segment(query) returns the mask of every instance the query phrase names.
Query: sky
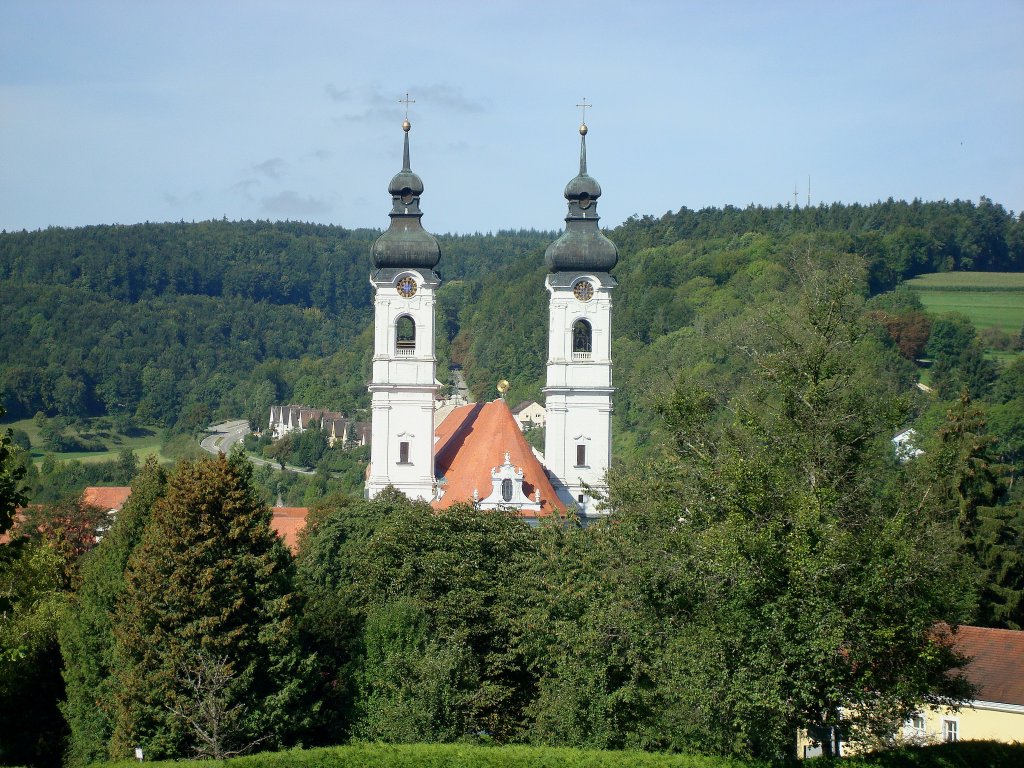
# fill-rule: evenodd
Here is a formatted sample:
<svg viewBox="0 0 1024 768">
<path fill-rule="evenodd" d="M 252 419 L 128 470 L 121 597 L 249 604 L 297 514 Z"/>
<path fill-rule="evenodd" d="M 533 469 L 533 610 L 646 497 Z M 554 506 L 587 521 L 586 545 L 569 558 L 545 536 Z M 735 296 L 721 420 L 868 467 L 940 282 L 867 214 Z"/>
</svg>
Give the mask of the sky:
<svg viewBox="0 0 1024 768">
<path fill-rule="evenodd" d="M 798 0 L 716 2 L 635 0 L 456 2 L 158 0 L 0 0 L 0 230 L 209 219 L 296 220 L 381 229 L 388 225 L 388 181 L 401 168 L 403 99 L 408 92 L 412 167 L 424 179 L 423 225 L 434 233 L 563 228 L 565 184 L 578 172 L 580 102 L 586 98 L 588 166 L 604 191 L 598 207 L 603 226 L 614 227 L 633 215 L 659 215 L 682 208 L 785 204 L 868 203 L 888 199 L 990 199 L 1019 214 L 1024 207 L 1024 0 Z"/>
</svg>

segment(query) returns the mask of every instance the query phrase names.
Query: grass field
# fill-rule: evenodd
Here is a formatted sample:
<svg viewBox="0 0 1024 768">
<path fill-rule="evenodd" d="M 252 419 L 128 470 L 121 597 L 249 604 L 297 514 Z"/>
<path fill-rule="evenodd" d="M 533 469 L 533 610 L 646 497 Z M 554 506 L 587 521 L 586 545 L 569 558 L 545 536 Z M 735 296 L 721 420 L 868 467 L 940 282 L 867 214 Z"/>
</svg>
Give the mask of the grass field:
<svg viewBox="0 0 1024 768">
<path fill-rule="evenodd" d="M 1018 334 L 1024 324 L 1024 273 L 966 272 L 949 272 L 924 275 L 906 282 L 907 286 L 915 291 L 928 311 L 935 314 L 958 312 L 968 316 L 978 329 L 997 327 L 1012 335 Z"/>
<path fill-rule="evenodd" d="M 87 463 L 115 460 L 120 452 L 126 448 L 132 450 L 143 462 L 148 456 L 155 455 L 161 462 L 172 460 L 161 454 L 161 436 L 157 430 L 152 428 L 138 430 L 139 434 L 132 436 L 123 435 L 114 431 L 106 419 L 92 419 L 86 421 L 86 428 L 81 431 L 69 429 L 68 433 L 98 439 L 108 447 L 107 451 L 85 452 L 67 452 L 51 454 L 58 460 L 77 460 Z M 42 447 L 43 441 L 38 428 L 33 419 L 23 419 L 18 421 L 4 422 L 0 427 L 4 430 L 10 428 L 23 430 L 28 434 L 32 445 L 31 455 L 36 463 L 40 463 L 47 452 Z"/>
</svg>

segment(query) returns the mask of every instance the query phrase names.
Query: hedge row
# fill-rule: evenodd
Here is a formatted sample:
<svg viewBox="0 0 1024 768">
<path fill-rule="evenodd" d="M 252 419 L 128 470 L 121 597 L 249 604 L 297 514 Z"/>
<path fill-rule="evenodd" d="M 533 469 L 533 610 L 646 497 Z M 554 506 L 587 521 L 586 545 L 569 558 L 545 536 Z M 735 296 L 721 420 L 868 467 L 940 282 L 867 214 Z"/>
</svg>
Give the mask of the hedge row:
<svg viewBox="0 0 1024 768">
<path fill-rule="evenodd" d="M 1024 292 L 1024 286 L 1015 284 L 999 285 L 927 285 L 908 283 L 908 285 L 914 292 L 966 292 L 981 293 L 992 292 L 1011 293 Z"/>
<path fill-rule="evenodd" d="M 988 741 L 963 741 L 920 748 L 906 748 L 880 752 L 857 759 L 837 761 L 843 768 L 939 768 L 1019 768 L 1024 765 L 1024 741 L 1010 744 Z"/>
<path fill-rule="evenodd" d="M 262 753 L 230 760 L 223 764 L 235 768 L 768 768 L 768 763 L 730 758 L 623 751 L 605 751 L 523 746 L 492 747 L 456 744 L 420 744 L 412 745 L 356 744 L 340 747 Z M 824 768 L 829 765 L 845 768 L 1018 768 L 1024 765 L 1024 743 L 1011 745 L 993 742 L 966 741 L 920 748 L 905 748 L 876 753 L 862 757 L 829 761 L 819 759 L 801 763 L 809 767 Z M 185 761 L 153 763 L 171 768 L 209 768 L 210 761 Z M 98 768 L 129 768 L 136 763 L 106 764 Z"/>
</svg>

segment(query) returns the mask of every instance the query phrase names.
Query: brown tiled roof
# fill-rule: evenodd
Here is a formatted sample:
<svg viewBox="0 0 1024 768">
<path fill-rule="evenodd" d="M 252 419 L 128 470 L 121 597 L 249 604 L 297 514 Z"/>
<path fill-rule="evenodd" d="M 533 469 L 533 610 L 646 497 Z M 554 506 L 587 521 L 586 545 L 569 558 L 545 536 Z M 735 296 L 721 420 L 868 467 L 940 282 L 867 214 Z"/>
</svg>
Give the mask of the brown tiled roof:
<svg viewBox="0 0 1024 768">
<path fill-rule="evenodd" d="M 513 418 L 504 400 L 497 400 L 487 403 L 477 403 L 455 408 L 435 430 L 435 473 L 446 480 L 444 497 L 432 503 L 435 509 L 446 508 L 457 502 L 470 501 L 476 489 L 482 499 L 491 493 L 491 469 L 504 463 L 504 453 L 508 451 L 512 465 L 522 468 L 524 474 L 523 491 L 532 499 L 536 488 L 540 490 L 541 512 L 524 512 L 523 516 L 549 516 L 555 508 L 564 512 L 564 506 L 559 500 L 545 472 Z"/>
<path fill-rule="evenodd" d="M 271 529 L 280 537 L 293 553 L 298 549 L 298 534 L 305 526 L 308 508 L 296 507 L 272 507 Z M 82 493 L 82 503 L 103 508 L 120 510 L 131 494 L 131 487 L 87 487 Z"/>
<path fill-rule="evenodd" d="M 18 529 L 24 524 L 26 517 L 22 509 L 18 508 L 13 516 L 11 527 L 7 532 L 0 534 L 0 545 L 5 545 L 10 543 L 15 537 L 23 535 L 18 533 Z"/>
<path fill-rule="evenodd" d="M 1024 706 L 1024 631 L 985 628 L 972 626 L 961 626 L 955 634 L 956 649 L 972 659 L 964 669 L 965 676 L 976 688 L 976 700 Z"/>
<path fill-rule="evenodd" d="M 273 507 L 271 527 L 284 542 L 293 554 L 298 551 L 298 534 L 304 529 L 309 509 L 301 507 Z"/>
<path fill-rule="evenodd" d="M 91 487 L 84 488 L 81 498 L 82 505 L 98 507 L 104 510 L 114 510 L 119 511 L 131 494 L 131 487 Z"/>
</svg>

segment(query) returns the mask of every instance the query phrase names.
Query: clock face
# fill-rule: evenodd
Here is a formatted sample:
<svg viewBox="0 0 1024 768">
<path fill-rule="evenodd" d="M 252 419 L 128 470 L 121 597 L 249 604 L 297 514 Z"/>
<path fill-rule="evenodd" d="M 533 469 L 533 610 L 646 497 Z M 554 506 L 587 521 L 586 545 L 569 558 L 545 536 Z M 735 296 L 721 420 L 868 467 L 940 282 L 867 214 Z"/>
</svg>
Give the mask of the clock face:
<svg viewBox="0 0 1024 768">
<path fill-rule="evenodd" d="M 414 279 L 407 276 L 398 281 L 397 286 L 397 290 L 400 295 L 405 298 L 410 298 L 416 294 L 417 290 L 417 285 Z"/>
<path fill-rule="evenodd" d="M 573 289 L 574 296 L 581 302 L 587 302 L 592 298 L 594 293 L 592 284 L 588 281 L 584 280 L 576 284 Z"/>
</svg>

